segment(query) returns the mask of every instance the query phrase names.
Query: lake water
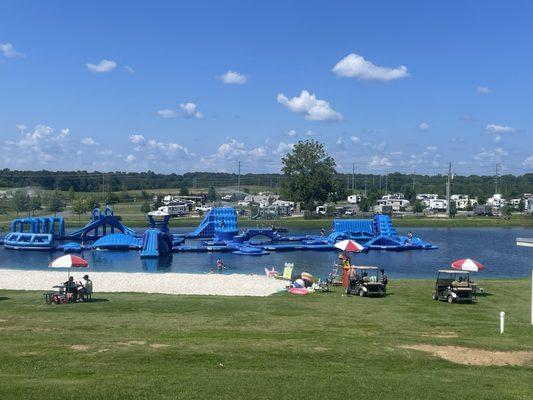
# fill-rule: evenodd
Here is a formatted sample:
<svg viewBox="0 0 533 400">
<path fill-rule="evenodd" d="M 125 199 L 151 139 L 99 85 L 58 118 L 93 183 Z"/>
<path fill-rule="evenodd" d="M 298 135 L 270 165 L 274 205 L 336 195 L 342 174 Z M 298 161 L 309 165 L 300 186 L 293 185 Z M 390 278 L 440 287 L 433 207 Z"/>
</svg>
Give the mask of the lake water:
<svg viewBox="0 0 533 400">
<path fill-rule="evenodd" d="M 398 233 L 404 235 L 409 231 L 440 248 L 435 250 L 419 250 L 399 252 L 373 251 L 352 255 L 352 263 L 358 265 L 373 265 L 385 268 L 388 275 L 392 278 L 433 278 L 437 269 L 449 267 L 450 263 L 459 258 L 473 258 L 484 264 L 486 269 L 478 275 L 484 278 L 522 278 L 530 276 L 533 265 L 533 249 L 516 246 L 516 237 L 533 237 L 533 229 L 517 228 L 399 228 Z M 241 256 L 228 253 L 179 253 L 153 260 L 141 260 L 137 251 L 118 252 L 114 251 L 85 251 L 82 256 L 90 262 L 90 268 L 86 271 L 147 272 L 205 273 L 215 266 L 217 258 L 221 256 L 228 269 L 223 273 L 250 273 L 263 274 L 265 267 L 273 267 L 282 272 L 285 261 L 294 263 L 296 273 L 307 271 L 316 276 L 324 276 L 330 272 L 338 252 L 299 251 L 291 252 L 273 252 L 264 256 Z M 47 269 L 47 265 L 50 260 L 63 254 L 62 252 L 40 252 L 5 250 L 2 245 L 0 249 L 0 268 L 29 269 Z M 300 230 L 289 231 L 289 234 L 317 234 L 316 230 Z M 175 233 L 187 232 L 192 229 L 173 229 Z M 142 232 L 143 228 L 138 228 L 137 232 Z"/>
</svg>

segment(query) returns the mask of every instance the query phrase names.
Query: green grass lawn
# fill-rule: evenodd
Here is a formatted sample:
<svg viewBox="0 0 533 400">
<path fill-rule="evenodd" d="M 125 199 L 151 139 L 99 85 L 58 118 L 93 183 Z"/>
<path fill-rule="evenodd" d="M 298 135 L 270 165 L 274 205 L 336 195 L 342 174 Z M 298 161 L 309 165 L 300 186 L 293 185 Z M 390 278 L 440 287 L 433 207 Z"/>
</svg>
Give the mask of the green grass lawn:
<svg viewBox="0 0 533 400">
<path fill-rule="evenodd" d="M 454 345 L 500 351 L 533 351 L 533 327 L 529 326 L 530 282 L 526 280 L 482 282 L 482 286 L 492 295 L 480 298 L 476 304 L 451 305 L 431 300 L 431 282 L 424 280 L 391 281 L 387 298 L 344 297 L 340 291 L 299 297 L 285 293 L 264 298 L 99 293 L 92 303 L 46 306 L 40 292 L 0 291 L 0 375 L 0 398 L 5 399 L 280 399 L 530 399 L 533 392 L 533 361 L 524 366 L 469 366 L 456 364 L 418 351 L 402 349 L 401 345 L 414 344 Z M 502 309 L 507 313 L 507 332 L 503 335 L 498 335 L 498 314 Z"/>
</svg>

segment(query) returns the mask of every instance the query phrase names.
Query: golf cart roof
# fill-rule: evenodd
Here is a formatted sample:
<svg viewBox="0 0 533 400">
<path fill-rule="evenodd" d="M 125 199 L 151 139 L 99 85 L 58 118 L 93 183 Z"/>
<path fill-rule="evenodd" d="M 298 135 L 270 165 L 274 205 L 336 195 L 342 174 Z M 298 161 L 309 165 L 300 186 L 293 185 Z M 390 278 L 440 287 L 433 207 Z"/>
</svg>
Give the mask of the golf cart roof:
<svg viewBox="0 0 533 400">
<path fill-rule="evenodd" d="M 439 273 L 454 273 L 465 274 L 469 274 L 470 271 L 454 270 L 438 270 Z"/>
<path fill-rule="evenodd" d="M 363 270 L 377 270 L 378 268 L 379 267 L 371 266 L 352 266 L 353 268 Z"/>
</svg>

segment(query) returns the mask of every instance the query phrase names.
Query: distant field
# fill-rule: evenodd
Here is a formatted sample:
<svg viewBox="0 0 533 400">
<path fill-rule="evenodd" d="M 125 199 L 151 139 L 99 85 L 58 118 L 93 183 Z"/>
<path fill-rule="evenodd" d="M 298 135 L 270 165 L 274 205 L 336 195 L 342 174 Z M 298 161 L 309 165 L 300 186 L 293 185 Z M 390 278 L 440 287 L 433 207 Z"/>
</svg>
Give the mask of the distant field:
<svg viewBox="0 0 533 400">
<path fill-rule="evenodd" d="M 298 296 L 285 293 L 265 298 L 96 293 L 92 303 L 46 306 L 41 292 L 0 290 L 0 399 L 69 399 L 81 397 L 91 399 L 407 399 L 413 400 L 488 399 L 530 399 L 533 391 L 533 327 L 529 324 L 530 284 L 527 280 L 493 280 L 480 282 L 490 296 L 480 297 L 476 304 L 449 304 L 431 300 L 432 282 L 427 280 L 390 281 L 388 297 L 382 298 L 347 297 L 340 292 Z M 508 314 L 505 335 L 498 334 L 498 313 L 503 310 Z M 497 366 L 503 360 L 517 365 Z"/>
</svg>

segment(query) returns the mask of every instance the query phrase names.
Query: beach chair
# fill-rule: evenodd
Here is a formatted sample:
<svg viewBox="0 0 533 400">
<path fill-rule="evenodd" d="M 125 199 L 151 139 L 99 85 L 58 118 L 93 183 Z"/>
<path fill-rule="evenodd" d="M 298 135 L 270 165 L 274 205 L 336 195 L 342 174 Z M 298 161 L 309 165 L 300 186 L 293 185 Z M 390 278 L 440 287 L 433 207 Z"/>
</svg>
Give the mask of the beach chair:
<svg viewBox="0 0 533 400">
<path fill-rule="evenodd" d="M 284 275 L 278 276 L 276 276 L 277 279 L 288 280 L 292 280 L 292 275 L 294 264 L 292 263 L 285 263 L 283 274 Z"/>
</svg>

